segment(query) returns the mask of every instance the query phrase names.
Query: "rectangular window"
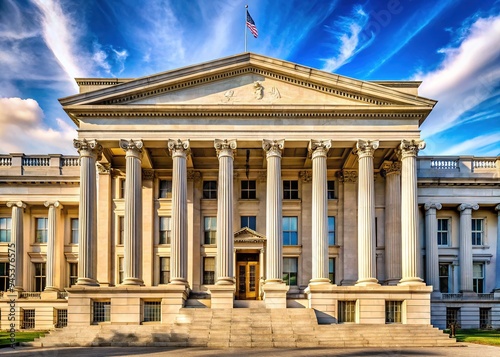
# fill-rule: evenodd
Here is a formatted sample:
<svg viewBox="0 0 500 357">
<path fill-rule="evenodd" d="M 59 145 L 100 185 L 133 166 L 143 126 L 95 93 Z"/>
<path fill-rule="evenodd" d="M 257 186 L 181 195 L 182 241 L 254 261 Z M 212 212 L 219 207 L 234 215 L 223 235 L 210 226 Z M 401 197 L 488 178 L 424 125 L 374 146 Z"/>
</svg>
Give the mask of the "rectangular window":
<svg viewBox="0 0 500 357">
<path fill-rule="evenodd" d="M 124 280 L 124 257 L 118 257 L 118 284 L 122 284 Z"/>
<path fill-rule="evenodd" d="M 126 180 L 125 179 L 121 179 L 120 182 L 120 187 L 119 198 L 124 199 L 125 197 Z"/>
<path fill-rule="evenodd" d="M 473 266 L 473 290 L 474 292 L 479 294 L 484 293 L 484 264 L 480 263 L 474 263 Z"/>
<path fill-rule="evenodd" d="M 329 216 L 328 219 L 328 238 L 329 246 L 334 246 L 335 244 L 335 217 L 333 216 Z"/>
<path fill-rule="evenodd" d="M 159 244 L 171 244 L 171 217 L 158 217 L 160 218 L 159 227 Z"/>
<path fill-rule="evenodd" d="M 385 309 L 386 315 L 386 321 L 384 321 L 388 324 L 393 323 L 401 323 L 401 319 L 402 303 L 401 301 L 386 301 L 385 305 L 386 305 Z"/>
<path fill-rule="evenodd" d="M 336 198 L 335 191 L 335 181 L 327 181 L 327 196 L 328 200 L 331 200 Z"/>
<path fill-rule="evenodd" d="M 447 307 L 446 310 L 446 326 L 448 329 L 452 325 L 460 325 L 460 308 L 451 307 Z"/>
<path fill-rule="evenodd" d="M 210 244 L 215 245 L 216 243 L 217 221 L 216 217 L 204 217 L 204 244 Z"/>
<path fill-rule="evenodd" d="M 110 301 L 94 301 L 93 304 L 93 322 L 96 323 L 106 322 L 110 321 L 110 307 L 111 305 Z"/>
<path fill-rule="evenodd" d="M 12 219 L 8 217 L 4 218 L 0 218 L 0 243 L 5 242 L 10 242 L 11 240 Z"/>
<path fill-rule="evenodd" d="M 437 221 L 438 225 L 437 230 L 437 235 L 438 245 L 441 246 L 448 246 L 449 244 L 449 219 L 438 219 Z"/>
<path fill-rule="evenodd" d="M 283 217 L 283 245 L 298 245 L 298 217 Z"/>
<path fill-rule="evenodd" d="M 36 226 L 35 239 L 35 243 L 47 243 L 48 222 L 48 218 L 36 218 Z"/>
<path fill-rule="evenodd" d="M 46 286 L 46 263 L 35 263 L 33 264 L 34 268 L 34 281 L 35 291 L 37 292 L 43 292 Z"/>
<path fill-rule="evenodd" d="M 296 180 L 284 180 L 283 183 L 283 199 L 297 199 L 299 198 L 298 191 L 298 181 Z"/>
<path fill-rule="evenodd" d="M 71 239 L 70 243 L 73 244 L 78 244 L 79 234 L 79 222 L 78 218 L 72 218 L 71 221 Z"/>
<path fill-rule="evenodd" d="M 207 285 L 211 285 L 215 284 L 215 258 L 213 257 L 205 257 L 203 260 L 203 284 Z"/>
<path fill-rule="evenodd" d="M 172 181 L 168 180 L 160 180 L 159 185 L 159 198 L 172 198 Z"/>
<path fill-rule="evenodd" d="M 78 279 L 78 263 L 69 263 L 69 285 L 70 287 L 76 284 Z"/>
<path fill-rule="evenodd" d="M 355 323 L 356 302 L 354 301 L 338 301 L 338 322 L 341 323 Z"/>
<path fill-rule="evenodd" d="M 118 241 L 118 245 L 123 245 L 124 239 L 124 218 L 125 217 L 122 216 L 118 217 L 119 223 Z"/>
<path fill-rule="evenodd" d="M 283 280 L 286 284 L 287 285 L 292 286 L 297 286 L 298 258 L 283 258 Z"/>
<path fill-rule="evenodd" d="M 9 288 L 9 270 L 10 266 L 8 262 L 0 262 L 0 291 L 6 292 Z"/>
<path fill-rule="evenodd" d="M 491 329 L 492 325 L 491 324 L 491 308 L 480 308 L 479 311 L 479 315 L 480 315 L 479 319 L 480 323 L 480 328 L 483 329 Z"/>
<path fill-rule="evenodd" d="M 440 285 L 439 288 L 441 293 L 449 293 L 451 289 L 450 288 L 450 281 L 451 281 L 450 277 L 450 273 L 451 265 L 446 263 L 440 263 L 439 266 L 439 281 Z"/>
<path fill-rule="evenodd" d="M 217 181 L 203 181 L 203 199 L 217 199 Z"/>
<path fill-rule="evenodd" d="M 241 228 L 247 227 L 255 231 L 256 229 L 256 216 L 241 216 Z"/>
<path fill-rule="evenodd" d="M 21 328 L 24 329 L 35 329 L 35 309 L 23 309 L 22 321 Z"/>
<path fill-rule="evenodd" d="M 56 309 L 55 313 L 56 317 L 55 326 L 57 328 L 62 328 L 67 327 L 67 309 Z"/>
<path fill-rule="evenodd" d="M 256 199 L 256 182 L 255 180 L 251 180 L 247 181 L 243 180 L 242 182 L 241 180 L 241 198 L 244 199 Z"/>
<path fill-rule="evenodd" d="M 160 257 L 160 284 L 168 284 L 170 281 L 170 258 L 168 257 Z"/>
<path fill-rule="evenodd" d="M 477 245 L 479 246 L 484 244 L 483 240 L 484 236 L 484 219 L 472 219 L 472 245 Z"/>
<path fill-rule="evenodd" d="M 335 284 L 335 258 L 329 258 L 329 278 L 332 284 Z"/>
<path fill-rule="evenodd" d="M 143 321 L 146 322 L 160 322 L 161 320 L 161 301 L 145 301 L 143 304 Z"/>
</svg>

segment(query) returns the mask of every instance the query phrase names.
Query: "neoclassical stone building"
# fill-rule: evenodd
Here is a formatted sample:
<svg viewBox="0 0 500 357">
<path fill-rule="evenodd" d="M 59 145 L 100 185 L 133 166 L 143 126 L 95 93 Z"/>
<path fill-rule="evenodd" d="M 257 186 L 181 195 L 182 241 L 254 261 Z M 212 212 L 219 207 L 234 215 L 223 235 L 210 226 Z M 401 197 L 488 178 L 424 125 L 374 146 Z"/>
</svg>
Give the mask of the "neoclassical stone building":
<svg viewBox="0 0 500 357">
<path fill-rule="evenodd" d="M 2 329 L 9 326 L 10 301 L 14 299 L 17 328 L 45 328 L 106 322 L 131 324 L 171 322 L 182 306 L 203 306 L 213 309 L 229 309 L 257 299 L 267 308 L 316 308 L 321 322 L 432 324 L 442 328 L 455 321 L 466 327 L 500 327 L 500 233 L 500 158 L 452 157 L 425 157 L 419 128 L 437 102 L 418 96 L 419 82 L 361 81 L 254 54 L 247 53 L 137 79 L 76 79 L 81 93 L 59 100 L 77 128 L 74 144 L 79 156 L 0 154 L 0 279 L 2 294 L 1 317 Z"/>
</svg>

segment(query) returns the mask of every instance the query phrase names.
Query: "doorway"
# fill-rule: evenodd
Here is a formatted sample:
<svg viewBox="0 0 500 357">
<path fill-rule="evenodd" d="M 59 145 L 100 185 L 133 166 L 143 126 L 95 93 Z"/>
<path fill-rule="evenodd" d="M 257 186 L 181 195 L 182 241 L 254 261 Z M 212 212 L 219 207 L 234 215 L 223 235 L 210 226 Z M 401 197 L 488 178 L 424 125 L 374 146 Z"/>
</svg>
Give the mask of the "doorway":
<svg viewBox="0 0 500 357">
<path fill-rule="evenodd" d="M 254 300 L 258 299 L 259 295 L 259 267 L 258 254 L 237 254 L 237 299 L 244 300 Z"/>
</svg>

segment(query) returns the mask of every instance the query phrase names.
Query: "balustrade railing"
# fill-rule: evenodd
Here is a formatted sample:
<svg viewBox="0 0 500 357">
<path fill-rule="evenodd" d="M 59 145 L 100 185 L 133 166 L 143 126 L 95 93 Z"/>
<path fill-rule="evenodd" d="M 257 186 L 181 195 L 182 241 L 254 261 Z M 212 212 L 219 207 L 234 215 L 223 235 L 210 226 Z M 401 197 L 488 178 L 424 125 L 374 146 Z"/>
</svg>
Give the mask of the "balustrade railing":
<svg viewBox="0 0 500 357">
<path fill-rule="evenodd" d="M 430 164 L 432 169 L 447 170 L 459 170 L 459 160 L 457 159 L 432 159 Z"/>
<path fill-rule="evenodd" d="M 42 167 L 46 168 L 48 167 L 55 168 L 78 167 L 80 166 L 80 161 L 78 156 L 47 155 L 35 155 L 13 154 L 7 155 L 0 155 L 0 168 L 8 167 L 12 168 L 19 167 Z"/>
<path fill-rule="evenodd" d="M 41 299 L 41 292 L 20 292 L 19 294 L 19 298 L 22 299 Z"/>
<path fill-rule="evenodd" d="M 22 166 L 50 166 L 50 157 L 44 157 L 36 156 L 34 157 L 32 156 L 22 157 Z"/>
<path fill-rule="evenodd" d="M 61 166 L 67 167 L 68 166 L 80 166 L 79 159 L 78 157 L 63 157 L 61 160 Z"/>
<path fill-rule="evenodd" d="M 481 294 L 477 294 L 478 298 L 478 299 L 483 300 L 493 300 L 494 298 L 494 294 L 492 293 L 479 293 Z"/>
<path fill-rule="evenodd" d="M 442 296 L 442 300 L 462 300 L 463 296 L 463 294 L 459 293 L 443 293 Z"/>
<path fill-rule="evenodd" d="M 474 159 L 473 162 L 473 168 L 476 169 L 493 169 L 497 168 L 496 161 L 496 159 Z"/>
<path fill-rule="evenodd" d="M 9 156 L 0 156 L 0 166 L 11 166 L 12 164 L 12 158 Z"/>
</svg>

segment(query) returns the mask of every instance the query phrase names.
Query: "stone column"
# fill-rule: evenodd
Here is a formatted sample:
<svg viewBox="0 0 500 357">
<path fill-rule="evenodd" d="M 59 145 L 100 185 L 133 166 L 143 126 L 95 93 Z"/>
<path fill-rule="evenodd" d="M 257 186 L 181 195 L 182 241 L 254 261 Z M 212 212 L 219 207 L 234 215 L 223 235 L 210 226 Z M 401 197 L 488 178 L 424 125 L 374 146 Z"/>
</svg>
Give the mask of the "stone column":
<svg viewBox="0 0 500 357">
<path fill-rule="evenodd" d="M 23 259 L 24 255 L 23 246 L 23 216 L 24 208 L 26 208 L 26 204 L 20 200 L 15 202 L 8 202 L 6 207 L 12 208 L 12 213 L 11 240 L 15 245 L 15 261 L 14 265 L 15 269 L 15 276 L 14 289 L 17 291 L 23 291 Z"/>
<path fill-rule="evenodd" d="M 495 290 L 497 293 L 500 292 L 500 204 L 499 204 L 494 208 L 497 212 L 497 232 L 496 253 L 496 264 L 495 277 L 496 275 L 495 284 Z"/>
<path fill-rule="evenodd" d="M 460 279 L 460 292 L 465 293 L 473 293 L 473 266 L 472 243 L 472 210 L 479 210 L 479 204 L 462 204 L 457 208 L 460 212 L 459 253 Z"/>
<path fill-rule="evenodd" d="M 216 285 L 231 285 L 235 284 L 233 267 L 234 263 L 233 255 L 234 245 L 233 218 L 233 166 L 234 156 L 237 146 L 236 140 L 223 140 L 215 139 L 214 146 L 216 150 L 219 161 L 219 171 L 217 205 L 217 232 Z"/>
<path fill-rule="evenodd" d="M 311 140 L 309 144 L 309 155 L 312 160 L 313 171 L 312 178 L 312 278 L 309 283 L 313 284 L 330 283 L 329 277 L 328 256 L 328 217 L 327 182 L 327 153 L 331 146 L 331 140 Z"/>
<path fill-rule="evenodd" d="M 80 155 L 80 185 L 79 220 L 79 239 L 78 276 L 77 285 L 99 286 L 96 279 L 97 275 L 97 210 L 96 161 L 101 159 L 102 151 L 102 146 L 95 140 L 90 140 L 82 139 L 80 140 L 74 139 L 74 146 L 78 151 Z"/>
<path fill-rule="evenodd" d="M 124 278 L 123 285 L 144 285 L 141 272 L 142 260 L 142 180 L 141 162 L 143 149 L 143 144 L 142 140 L 122 140 L 120 142 L 120 146 L 126 153 L 126 170 L 125 193 L 124 237 Z"/>
<path fill-rule="evenodd" d="M 284 147 L 284 140 L 263 140 L 263 148 L 266 153 L 267 161 L 266 216 L 266 233 L 267 237 L 266 258 L 266 283 L 282 283 L 283 273 L 283 260 L 282 251 L 283 241 L 282 218 L 282 193 L 281 170 L 281 158 Z"/>
<path fill-rule="evenodd" d="M 376 277 L 375 236 L 375 200 L 374 187 L 373 156 L 375 151 L 379 145 L 379 141 L 371 141 L 359 140 L 356 145 L 356 154 L 358 155 L 359 171 L 358 180 L 359 184 L 358 189 L 358 280 L 355 284 L 363 286 L 367 285 L 378 284 Z"/>
<path fill-rule="evenodd" d="M 425 229 L 426 251 L 426 272 L 427 284 L 433 286 L 433 291 L 438 292 L 440 291 L 439 276 L 439 258 L 438 251 L 437 228 L 436 210 L 440 210 L 443 206 L 438 203 L 427 203 L 424 205 L 425 213 Z"/>
<path fill-rule="evenodd" d="M 56 209 L 62 209 L 63 207 L 58 201 L 52 202 L 47 201 L 43 204 L 48 208 L 48 219 L 47 242 L 47 249 L 46 276 L 46 284 L 45 291 L 58 291 L 54 284 L 55 268 L 56 261 L 55 260 L 55 245 L 57 224 L 56 217 Z"/>
<path fill-rule="evenodd" d="M 184 141 L 178 140 L 168 140 L 168 148 L 172 157 L 173 162 L 172 179 L 172 215 L 171 228 L 172 230 L 170 264 L 171 274 L 170 284 L 182 284 L 188 287 L 187 274 L 187 257 L 188 226 L 187 203 L 187 157 L 190 153 L 190 149 L 189 140 Z"/>
<path fill-rule="evenodd" d="M 402 259 L 401 250 L 401 162 L 390 162 L 384 165 L 384 170 L 386 182 L 385 189 L 385 259 L 386 279 L 387 285 L 397 285 L 401 277 L 401 257 Z"/>
<path fill-rule="evenodd" d="M 420 256 L 418 249 L 418 220 L 417 179 L 416 158 L 419 150 L 425 149 L 425 142 L 421 140 L 402 140 L 399 148 L 402 165 L 402 178 L 401 218 L 402 258 L 402 278 L 399 285 L 416 285 L 423 284 L 423 280 L 418 275 L 418 260 Z"/>
</svg>

